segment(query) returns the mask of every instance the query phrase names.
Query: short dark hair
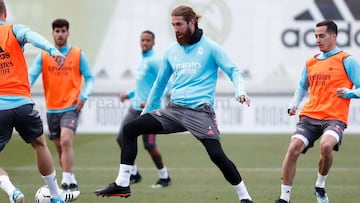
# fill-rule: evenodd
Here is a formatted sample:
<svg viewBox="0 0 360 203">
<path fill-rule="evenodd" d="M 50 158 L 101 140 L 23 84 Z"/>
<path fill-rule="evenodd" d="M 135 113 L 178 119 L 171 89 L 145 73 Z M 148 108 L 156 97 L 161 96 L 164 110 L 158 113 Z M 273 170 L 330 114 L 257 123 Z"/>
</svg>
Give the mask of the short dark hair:
<svg viewBox="0 0 360 203">
<path fill-rule="evenodd" d="M 153 38 L 155 41 L 155 35 L 152 31 L 148 30 L 146 30 L 141 33 L 145 34 L 144 33 L 150 34 Z"/>
<path fill-rule="evenodd" d="M 327 31 L 328 33 L 332 33 L 337 35 L 338 31 L 338 30 L 337 26 L 335 22 L 328 20 L 324 20 L 326 21 L 322 21 L 316 24 L 316 27 L 325 26 L 327 27 Z"/>
<path fill-rule="evenodd" d="M 65 26 L 68 31 L 69 29 L 69 23 L 66 19 L 60 18 L 56 19 L 52 22 L 52 29 L 54 30 L 56 28 L 60 28 Z"/>
</svg>

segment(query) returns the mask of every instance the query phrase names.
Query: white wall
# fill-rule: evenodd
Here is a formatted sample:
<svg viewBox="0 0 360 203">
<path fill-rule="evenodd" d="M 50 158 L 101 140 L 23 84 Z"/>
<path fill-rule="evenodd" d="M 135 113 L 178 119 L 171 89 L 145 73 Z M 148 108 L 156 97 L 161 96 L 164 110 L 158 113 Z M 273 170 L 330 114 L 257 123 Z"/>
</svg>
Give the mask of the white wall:
<svg viewBox="0 0 360 203">
<path fill-rule="evenodd" d="M 146 29 L 153 30 L 157 36 L 155 49 L 162 54 L 174 39 L 172 28 L 170 22 L 170 12 L 177 5 L 184 4 L 192 6 L 202 17 L 199 24 L 206 34 L 221 44 L 227 52 L 245 74 L 247 91 L 254 93 L 291 93 L 295 88 L 306 59 L 318 52 L 315 41 L 313 30 L 316 23 L 324 19 L 324 15 L 330 12 L 329 8 L 337 7 L 343 18 L 336 21 L 339 27 L 339 45 L 351 54 L 359 57 L 360 43 L 360 22 L 351 13 L 344 0 L 334 0 L 335 5 L 328 4 L 332 1 L 326 1 L 328 7 L 322 10 L 313 0 L 290 1 L 282 0 L 256 0 L 252 1 L 236 0 L 195 0 L 191 1 L 181 0 L 165 0 L 159 1 L 139 0 L 135 1 L 127 0 L 119 0 L 115 8 L 94 65 L 96 74 L 107 73 L 106 77 L 97 79 L 97 91 L 108 91 L 120 89 L 129 89 L 134 82 L 133 76 L 139 53 L 139 40 L 140 32 Z M 226 77 L 220 77 L 218 91 L 230 93 L 231 87 Z M 313 19 L 295 18 L 306 12 Z M 354 0 L 352 8 L 360 5 Z"/>
</svg>

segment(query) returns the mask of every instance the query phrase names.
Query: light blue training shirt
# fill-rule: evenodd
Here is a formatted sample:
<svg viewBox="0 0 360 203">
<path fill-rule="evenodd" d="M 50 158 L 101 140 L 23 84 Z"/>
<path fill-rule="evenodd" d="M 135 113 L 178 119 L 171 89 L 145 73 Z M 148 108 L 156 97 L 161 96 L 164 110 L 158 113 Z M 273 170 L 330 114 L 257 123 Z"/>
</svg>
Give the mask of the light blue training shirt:
<svg viewBox="0 0 360 203">
<path fill-rule="evenodd" d="M 194 44 L 183 46 L 176 42 L 169 47 L 164 56 L 163 65 L 153 88 L 150 94 L 144 113 L 150 112 L 159 108 L 157 100 L 158 101 L 162 95 L 169 79 L 172 77 L 171 96 L 171 102 L 186 107 L 195 108 L 203 104 L 214 105 L 215 90 L 218 77 L 218 69 L 220 68 L 231 80 L 235 89 L 235 97 L 238 98 L 243 95 L 245 96 L 244 81 L 240 71 L 237 67 L 220 46 L 220 45 L 203 35 L 200 40 L 200 41 Z"/>
<path fill-rule="evenodd" d="M 155 81 L 162 62 L 161 58 L 156 55 L 154 50 L 152 48 L 146 52 L 142 52 L 141 59 L 136 69 L 136 81 L 135 88 L 128 92 L 128 98 L 131 99 L 131 105 L 135 110 L 142 111 L 141 104 L 145 103 L 153 86 Z"/>
</svg>

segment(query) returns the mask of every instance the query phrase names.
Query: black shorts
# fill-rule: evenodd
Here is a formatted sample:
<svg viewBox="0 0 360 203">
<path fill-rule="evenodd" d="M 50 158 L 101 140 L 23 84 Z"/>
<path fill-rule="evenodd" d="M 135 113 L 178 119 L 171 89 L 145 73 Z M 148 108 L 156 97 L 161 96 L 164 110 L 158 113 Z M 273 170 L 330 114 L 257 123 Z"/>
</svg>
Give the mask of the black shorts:
<svg viewBox="0 0 360 203">
<path fill-rule="evenodd" d="M 2 151 L 11 138 L 13 131 L 14 127 L 19 134 L 26 143 L 32 143 L 35 139 L 43 134 L 43 123 L 40 117 L 39 112 L 33 108 L 34 104 L 27 104 L 16 108 L 5 110 L 0 110 L 0 151 Z"/>
</svg>

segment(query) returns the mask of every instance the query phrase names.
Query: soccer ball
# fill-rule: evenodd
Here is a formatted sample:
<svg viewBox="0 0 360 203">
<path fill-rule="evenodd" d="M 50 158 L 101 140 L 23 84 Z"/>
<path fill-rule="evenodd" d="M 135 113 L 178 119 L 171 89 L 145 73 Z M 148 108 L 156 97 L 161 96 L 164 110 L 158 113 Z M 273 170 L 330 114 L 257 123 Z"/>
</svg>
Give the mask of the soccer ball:
<svg viewBox="0 0 360 203">
<path fill-rule="evenodd" d="M 50 192 L 47 186 L 43 186 L 39 188 L 35 194 L 35 203 L 51 203 L 51 197 Z"/>
</svg>

